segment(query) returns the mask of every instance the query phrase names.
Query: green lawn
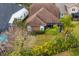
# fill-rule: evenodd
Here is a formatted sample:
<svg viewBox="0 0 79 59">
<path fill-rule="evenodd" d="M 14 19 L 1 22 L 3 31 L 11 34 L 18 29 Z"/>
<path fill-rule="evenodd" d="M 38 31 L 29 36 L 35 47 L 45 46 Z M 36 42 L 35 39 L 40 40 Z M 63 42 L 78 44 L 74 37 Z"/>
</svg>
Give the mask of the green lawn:
<svg viewBox="0 0 79 59">
<path fill-rule="evenodd" d="M 70 50 L 72 56 L 79 56 L 79 46 L 78 48 L 74 48 Z"/>
<path fill-rule="evenodd" d="M 58 54 L 55 55 L 58 56 L 79 56 L 79 47 L 77 48 L 72 48 L 71 50 L 62 52 Z"/>
<path fill-rule="evenodd" d="M 73 32 L 76 36 L 77 37 L 79 38 L 79 24 L 78 24 L 73 28 Z"/>
</svg>

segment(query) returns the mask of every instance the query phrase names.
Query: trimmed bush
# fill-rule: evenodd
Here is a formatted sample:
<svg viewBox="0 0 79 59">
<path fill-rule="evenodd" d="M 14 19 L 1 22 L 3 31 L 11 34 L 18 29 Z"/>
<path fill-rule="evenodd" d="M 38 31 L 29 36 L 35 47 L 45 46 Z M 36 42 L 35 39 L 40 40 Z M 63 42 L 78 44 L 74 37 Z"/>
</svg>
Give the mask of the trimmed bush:
<svg viewBox="0 0 79 59">
<path fill-rule="evenodd" d="M 45 33 L 48 34 L 57 35 L 58 34 L 60 29 L 59 28 L 57 25 L 54 25 L 53 28 L 49 29 L 51 28 L 46 29 Z"/>
</svg>

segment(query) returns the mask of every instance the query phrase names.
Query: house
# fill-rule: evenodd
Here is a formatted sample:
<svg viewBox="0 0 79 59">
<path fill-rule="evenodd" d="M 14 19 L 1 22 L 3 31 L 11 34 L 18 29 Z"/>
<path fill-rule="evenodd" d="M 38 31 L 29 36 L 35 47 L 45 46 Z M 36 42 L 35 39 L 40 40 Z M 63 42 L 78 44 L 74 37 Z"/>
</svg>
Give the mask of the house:
<svg viewBox="0 0 79 59">
<path fill-rule="evenodd" d="M 55 3 L 55 5 L 59 8 L 60 14 L 60 18 L 61 18 L 66 15 L 68 14 L 67 9 L 65 4 L 67 3 Z"/>
<path fill-rule="evenodd" d="M 45 31 L 43 30 L 45 30 L 46 23 L 43 22 L 38 16 L 34 15 L 29 18 L 28 19 L 26 22 L 27 26 L 27 30 L 29 31 L 33 31 L 37 32 L 41 30 Z"/>
<path fill-rule="evenodd" d="M 75 3 L 77 4 L 73 3 L 70 3 L 72 4 L 66 4 L 67 9 L 68 13 L 68 14 L 73 15 L 71 16 L 75 19 L 72 20 L 78 20 L 79 18 L 79 4 Z"/>
<path fill-rule="evenodd" d="M 23 20 L 28 14 L 29 13 L 27 9 L 23 7 L 18 5 L 19 4 L 7 3 L 0 3 L 0 32 L 7 30 L 9 27 L 13 25 L 13 23 L 14 19 Z"/>
<path fill-rule="evenodd" d="M 49 28 L 53 27 L 54 24 L 56 24 L 60 26 L 60 22 L 59 17 L 60 16 L 59 13 L 59 9 L 53 4 L 42 4 L 38 3 L 40 4 L 34 4 L 30 7 L 31 11 L 30 9 L 30 15 L 28 19 L 26 20 L 27 30 L 32 32 L 33 31 L 38 32 L 39 31 L 43 31 L 47 28 L 49 27 Z M 53 6 L 52 7 L 52 5 L 53 5 Z M 35 6 L 35 7 L 34 8 L 34 6 Z M 40 6 L 41 6 L 41 7 L 40 8 Z M 51 7 L 50 8 L 50 6 L 51 6 Z M 55 8 L 55 9 L 54 10 L 54 8 Z M 50 11 L 50 9 L 51 9 L 51 10 Z M 32 13 L 32 11 L 33 11 L 33 12 Z"/>
<path fill-rule="evenodd" d="M 70 3 L 66 4 L 65 4 L 67 8 L 68 14 L 76 13 L 79 12 L 79 4 L 72 3 L 68 4 Z"/>
</svg>

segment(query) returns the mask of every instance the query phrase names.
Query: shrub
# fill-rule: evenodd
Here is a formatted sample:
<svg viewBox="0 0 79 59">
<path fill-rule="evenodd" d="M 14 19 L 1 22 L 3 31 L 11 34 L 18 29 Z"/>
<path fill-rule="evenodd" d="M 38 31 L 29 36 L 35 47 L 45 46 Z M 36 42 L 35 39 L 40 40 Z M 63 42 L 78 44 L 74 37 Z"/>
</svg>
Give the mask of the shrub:
<svg viewBox="0 0 79 59">
<path fill-rule="evenodd" d="M 47 34 L 51 34 L 54 35 L 58 34 L 60 29 L 59 28 L 57 25 L 54 25 L 53 28 L 49 29 L 51 28 L 46 29 L 45 33 Z"/>
<path fill-rule="evenodd" d="M 79 56 L 79 46 L 78 48 L 74 48 L 70 50 L 71 54 L 71 55 L 75 56 Z"/>
<path fill-rule="evenodd" d="M 15 25 L 20 28 L 25 29 L 26 29 L 25 21 L 19 19 L 15 19 L 14 21 L 14 25 Z"/>
<path fill-rule="evenodd" d="M 48 55 L 48 56 L 57 54 L 58 53 L 62 52 L 66 50 L 70 50 L 72 48 L 78 47 L 79 46 L 77 38 L 73 35 L 72 34 L 68 34 L 71 35 L 67 37 L 67 36 L 62 35 L 57 37 L 53 40 L 49 40 L 51 41 L 45 43 L 41 46 L 39 46 L 35 48 L 32 49 L 32 55 Z"/>
<path fill-rule="evenodd" d="M 39 31 L 37 32 L 31 32 L 32 35 L 37 35 L 44 34 L 46 32 L 44 31 Z"/>
<path fill-rule="evenodd" d="M 64 24 L 65 27 L 68 27 L 72 25 L 71 23 L 72 19 L 72 16 L 68 15 L 65 16 L 59 20 Z"/>
</svg>

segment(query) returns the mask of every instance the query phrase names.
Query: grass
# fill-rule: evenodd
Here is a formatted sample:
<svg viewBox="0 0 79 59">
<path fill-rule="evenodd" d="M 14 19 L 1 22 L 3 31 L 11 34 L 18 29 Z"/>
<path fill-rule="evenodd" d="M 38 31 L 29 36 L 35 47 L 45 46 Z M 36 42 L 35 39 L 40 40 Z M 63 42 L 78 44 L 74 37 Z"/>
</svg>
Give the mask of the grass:
<svg viewBox="0 0 79 59">
<path fill-rule="evenodd" d="M 65 51 L 55 55 L 56 56 L 79 56 L 79 46 L 78 48 L 74 48 L 68 51 Z"/>
<path fill-rule="evenodd" d="M 42 35 L 37 35 L 36 37 L 37 39 L 35 44 L 40 45 L 41 45 L 46 42 L 50 40 L 52 40 L 56 37 L 53 35 L 48 35 L 44 34 Z"/>
<path fill-rule="evenodd" d="M 77 48 L 72 48 L 71 50 L 62 52 L 58 54 L 55 55 L 58 56 L 79 56 L 79 47 Z"/>
<path fill-rule="evenodd" d="M 44 43 L 49 41 L 50 40 L 56 39 L 54 38 L 59 34 L 58 30 L 58 26 L 57 28 L 51 29 L 46 29 L 45 33 L 41 34 L 33 35 L 26 40 L 27 41 L 29 42 L 25 43 L 25 45 L 29 44 L 28 45 L 30 48 L 35 47 L 41 45 L 45 44 Z"/>
<path fill-rule="evenodd" d="M 44 43 L 49 41 L 50 40 L 54 40 L 56 36 L 60 35 L 62 33 L 59 33 L 59 29 L 56 25 L 54 28 L 48 29 L 50 28 L 46 29 L 45 33 L 41 34 L 35 36 L 36 40 L 34 42 L 34 46 L 37 46 L 45 44 Z"/>
<path fill-rule="evenodd" d="M 79 37 L 79 24 L 77 25 L 73 28 L 73 33 L 77 36 L 75 37 Z"/>
<path fill-rule="evenodd" d="M 79 47 L 77 48 L 73 48 L 68 51 L 65 51 L 58 54 L 55 56 L 79 56 Z"/>
<path fill-rule="evenodd" d="M 73 33 L 78 39 L 79 41 L 79 21 L 75 22 L 77 21 L 74 21 L 75 27 L 73 29 Z M 74 48 L 70 50 L 72 56 L 79 56 L 79 46 L 78 48 Z"/>
<path fill-rule="evenodd" d="M 79 56 L 79 46 L 78 48 L 74 48 L 70 50 L 72 56 Z"/>
<path fill-rule="evenodd" d="M 40 45 L 43 45 L 44 43 L 50 41 L 48 40 L 52 40 L 56 37 L 52 35 L 40 34 L 42 35 L 30 36 L 29 36 L 27 40 L 25 40 L 24 44 L 26 47 L 27 48 L 32 48 L 36 47 Z"/>
<path fill-rule="evenodd" d="M 58 54 L 55 55 L 57 56 L 70 56 L 71 54 L 71 52 L 69 51 L 65 51 L 63 52 L 62 52 Z"/>
</svg>

